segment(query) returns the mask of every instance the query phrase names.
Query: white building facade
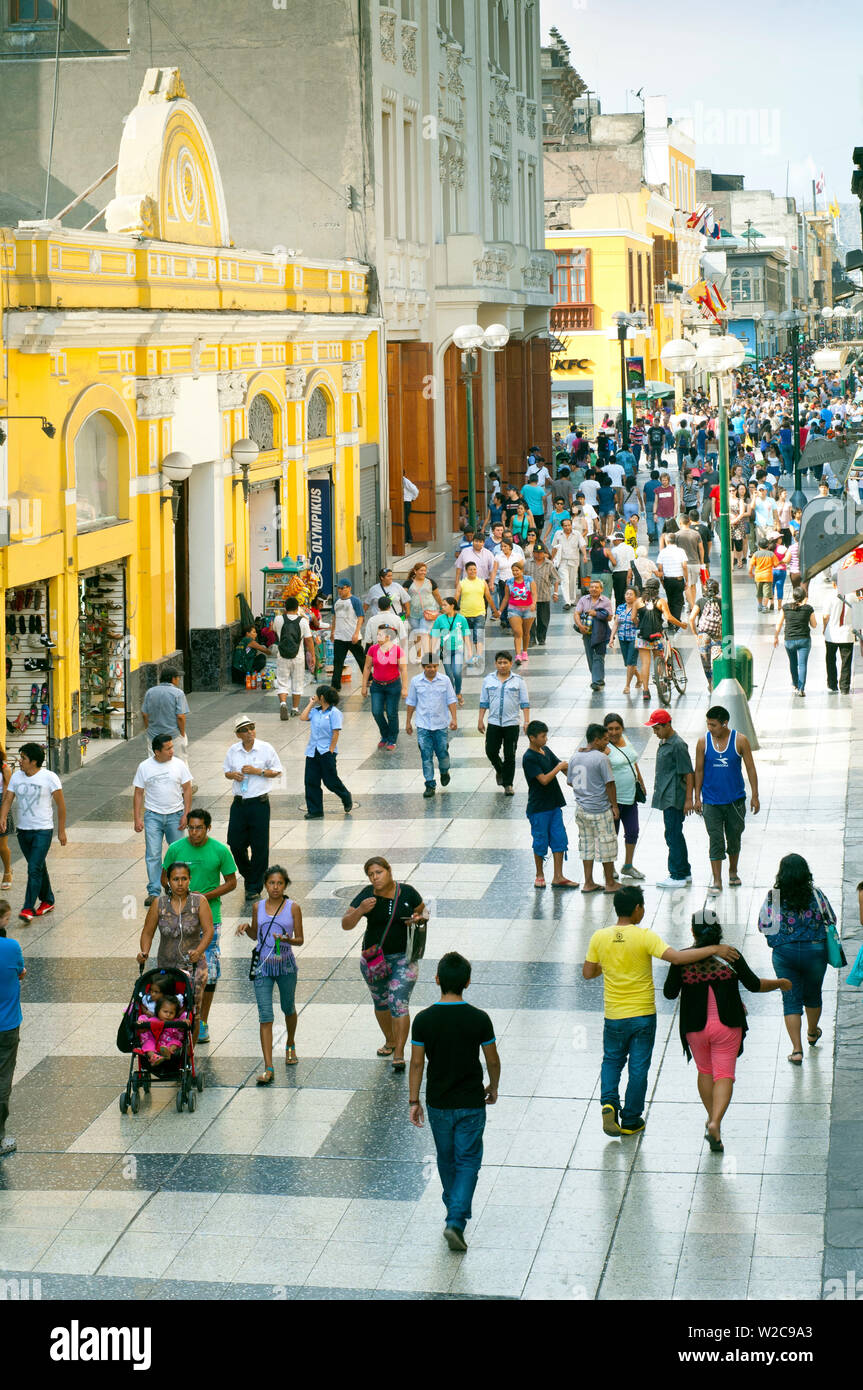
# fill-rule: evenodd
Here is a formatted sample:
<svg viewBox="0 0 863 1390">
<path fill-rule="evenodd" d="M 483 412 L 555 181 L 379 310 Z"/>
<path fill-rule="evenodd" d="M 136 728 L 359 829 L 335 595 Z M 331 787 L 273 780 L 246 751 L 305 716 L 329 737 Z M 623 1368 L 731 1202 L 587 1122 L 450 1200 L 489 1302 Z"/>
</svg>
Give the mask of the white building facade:
<svg viewBox="0 0 863 1390">
<path fill-rule="evenodd" d="M 448 541 L 466 485 L 467 442 L 464 391 L 452 334 L 462 324 L 504 323 L 511 333 L 509 345 L 496 356 L 484 353 L 474 385 L 475 446 L 478 478 L 494 464 L 514 477 L 529 443 L 550 447 L 550 387 L 547 334 L 552 257 L 543 248 L 542 127 L 539 66 L 539 0 L 372 0 L 372 74 L 375 117 L 375 216 L 378 276 L 387 341 L 390 550 L 396 555 L 405 551 L 401 478 L 402 471 L 421 489 L 410 514 L 413 542 Z"/>
</svg>

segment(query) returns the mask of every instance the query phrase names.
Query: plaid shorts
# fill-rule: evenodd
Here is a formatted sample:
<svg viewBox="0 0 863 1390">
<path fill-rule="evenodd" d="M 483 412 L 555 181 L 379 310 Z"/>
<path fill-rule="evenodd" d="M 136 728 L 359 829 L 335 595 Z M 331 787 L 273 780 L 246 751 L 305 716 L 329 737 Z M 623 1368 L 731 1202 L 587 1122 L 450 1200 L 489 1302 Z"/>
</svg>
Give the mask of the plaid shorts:
<svg viewBox="0 0 863 1390">
<path fill-rule="evenodd" d="M 205 952 L 205 957 L 208 969 L 208 975 L 207 988 L 211 990 L 215 988 L 221 974 L 220 963 L 220 925 L 215 923 L 213 937 Z"/>
<path fill-rule="evenodd" d="M 579 835 L 579 856 L 582 861 L 590 861 L 606 863 L 615 861 L 618 849 L 618 844 L 613 815 L 611 810 L 595 813 L 586 812 L 578 808 L 576 815 L 576 823 Z"/>
</svg>

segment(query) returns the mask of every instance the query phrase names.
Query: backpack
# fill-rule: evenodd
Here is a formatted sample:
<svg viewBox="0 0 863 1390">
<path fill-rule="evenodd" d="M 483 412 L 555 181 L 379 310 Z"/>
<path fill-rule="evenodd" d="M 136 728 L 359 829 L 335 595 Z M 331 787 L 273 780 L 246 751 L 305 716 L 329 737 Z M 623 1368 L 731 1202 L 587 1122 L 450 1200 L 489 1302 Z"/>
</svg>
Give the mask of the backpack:
<svg viewBox="0 0 863 1390">
<path fill-rule="evenodd" d="M 722 635 L 721 605 L 718 599 L 712 599 L 706 601 L 701 609 L 696 625 L 696 631 L 717 641 Z"/>
<path fill-rule="evenodd" d="M 301 643 L 301 619 L 297 617 L 289 617 L 285 615 L 278 643 L 278 650 L 281 657 L 288 660 L 293 660 L 299 652 Z"/>
<path fill-rule="evenodd" d="M 638 617 L 638 634 L 644 640 L 650 640 L 663 632 L 664 620 L 662 612 L 656 604 L 649 606 L 645 604 L 640 611 Z"/>
</svg>

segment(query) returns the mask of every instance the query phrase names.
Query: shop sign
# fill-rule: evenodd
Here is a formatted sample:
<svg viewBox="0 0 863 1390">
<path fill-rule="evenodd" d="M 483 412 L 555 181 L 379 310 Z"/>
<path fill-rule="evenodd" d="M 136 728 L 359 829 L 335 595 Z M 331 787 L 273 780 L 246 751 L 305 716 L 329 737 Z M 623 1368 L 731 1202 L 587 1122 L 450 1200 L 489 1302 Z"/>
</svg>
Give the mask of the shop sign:
<svg viewBox="0 0 863 1390">
<path fill-rule="evenodd" d="M 309 566 L 318 576 L 320 593 L 330 595 L 334 594 L 333 579 L 332 479 L 328 478 L 308 479 Z"/>
<path fill-rule="evenodd" d="M 569 409 L 569 400 L 568 393 L 564 392 L 551 392 L 551 415 L 555 418 L 568 415 Z"/>
</svg>

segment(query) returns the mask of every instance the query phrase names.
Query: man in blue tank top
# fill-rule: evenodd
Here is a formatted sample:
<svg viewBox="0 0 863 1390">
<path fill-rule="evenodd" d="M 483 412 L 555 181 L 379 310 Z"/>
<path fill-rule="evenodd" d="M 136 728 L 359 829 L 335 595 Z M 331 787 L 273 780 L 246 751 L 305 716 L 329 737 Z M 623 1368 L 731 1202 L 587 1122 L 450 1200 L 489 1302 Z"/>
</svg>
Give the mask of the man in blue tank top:
<svg viewBox="0 0 863 1390">
<path fill-rule="evenodd" d="M 738 862 L 746 812 L 746 791 L 743 774 L 744 766 L 749 783 L 752 813 L 757 814 L 760 809 L 757 772 L 749 739 L 729 727 L 729 713 L 724 707 L 717 705 L 707 710 L 707 734 L 698 741 L 696 751 L 694 810 L 703 815 L 709 838 L 709 853 L 713 878 L 708 894 L 713 897 L 722 891 L 722 863 L 727 853 L 729 864 L 729 887 L 739 887 Z"/>
</svg>

